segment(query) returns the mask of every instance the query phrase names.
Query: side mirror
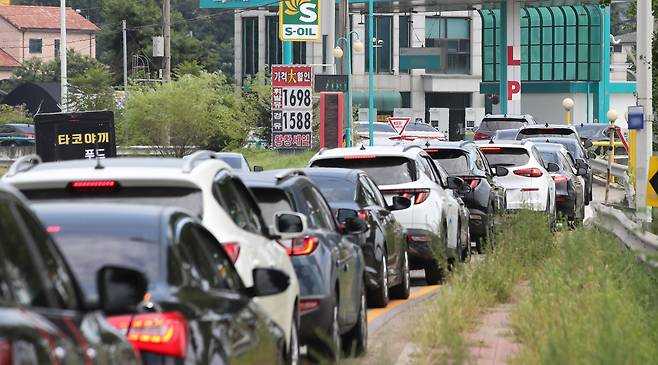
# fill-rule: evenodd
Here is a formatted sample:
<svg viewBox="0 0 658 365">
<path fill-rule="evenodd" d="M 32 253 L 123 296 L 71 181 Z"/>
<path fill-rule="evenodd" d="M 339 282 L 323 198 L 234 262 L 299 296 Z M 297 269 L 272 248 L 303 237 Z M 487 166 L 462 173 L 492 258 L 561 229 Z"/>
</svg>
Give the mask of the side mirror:
<svg viewBox="0 0 658 365">
<path fill-rule="evenodd" d="M 495 169 L 495 176 L 499 177 L 503 177 L 508 175 L 510 170 L 503 166 L 496 166 Z"/>
<path fill-rule="evenodd" d="M 408 198 L 401 196 L 394 196 L 392 200 L 392 205 L 388 206 L 388 209 L 391 211 L 403 210 L 409 208 L 411 205 L 411 200 Z"/>
<path fill-rule="evenodd" d="M 262 166 L 256 165 L 252 168 L 253 172 L 260 172 L 264 171 L 264 168 Z"/>
<path fill-rule="evenodd" d="M 292 239 L 300 236 L 307 230 L 307 220 L 306 216 L 300 213 L 292 212 L 276 212 L 274 219 L 274 223 L 272 227 L 270 227 L 270 233 L 274 236 L 276 236 L 282 239 Z"/>
<path fill-rule="evenodd" d="M 584 143 L 583 141 L 583 146 L 587 149 L 593 146 L 593 145 L 592 141 L 588 139 Z"/>
<path fill-rule="evenodd" d="M 582 168 L 580 167 L 587 169 L 588 167 L 587 163 L 586 162 L 584 159 L 576 159 L 575 162 L 576 162 L 575 164 L 577 168 Z"/>
<path fill-rule="evenodd" d="M 257 268 L 252 271 L 253 277 L 253 286 L 246 289 L 248 295 L 252 297 L 275 295 L 283 292 L 290 286 L 290 277 L 285 273 L 277 269 L 263 268 Z"/>
<path fill-rule="evenodd" d="M 97 272 L 97 285 L 101 309 L 107 314 L 116 314 L 131 313 L 135 312 L 137 305 L 142 302 L 147 291 L 148 287 L 148 282 L 144 274 L 138 271 L 126 268 L 113 266 L 105 266 Z"/>
<path fill-rule="evenodd" d="M 455 191 L 460 194 L 466 194 L 471 192 L 472 190 L 470 186 L 464 182 L 464 180 L 458 177 L 451 176 L 447 178 L 448 184 L 448 188 Z"/>
<path fill-rule="evenodd" d="M 340 229 L 341 233 L 346 235 L 353 234 L 357 234 L 365 232 L 370 228 L 367 222 L 359 217 L 357 210 L 342 208 L 337 210 L 337 219 L 340 224 Z"/>
<path fill-rule="evenodd" d="M 583 167 L 578 167 L 577 169 L 577 173 L 575 173 L 579 176 L 586 176 L 588 171 L 587 168 Z"/>
<path fill-rule="evenodd" d="M 547 171 L 551 173 L 560 171 L 560 167 L 556 163 L 550 162 L 546 165 L 546 167 Z"/>
</svg>

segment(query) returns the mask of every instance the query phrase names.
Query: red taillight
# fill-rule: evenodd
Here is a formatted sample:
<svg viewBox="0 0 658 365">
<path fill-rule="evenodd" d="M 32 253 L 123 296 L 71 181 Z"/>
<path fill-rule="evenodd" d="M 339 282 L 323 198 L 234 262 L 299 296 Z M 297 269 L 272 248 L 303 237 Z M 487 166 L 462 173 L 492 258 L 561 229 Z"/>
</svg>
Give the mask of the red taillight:
<svg viewBox="0 0 658 365">
<path fill-rule="evenodd" d="M 429 242 L 431 241 L 431 237 L 427 235 L 408 235 L 407 237 L 407 241 L 410 242 Z"/>
<path fill-rule="evenodd" d="M 185 358 L 188 345 L 188 323 L 181 313 L 175 312 L 170 312 L 166 313 L 154 313 L 117 316 L 107 317 L 107 321 L 116 328 L 122 331 L 138 352 L 141 351 L 151 352 L 174 357 Z"/>
<path fill-rule="evenodd" d="M 71 182 L 68 186 L 70 191 L 77 192 L 111 192 L 117 190 L 119 187 L 119 182 L 112 180 L 93 180 L 91 181 L 77 181 Z"/>
<path fill-rule="evenodd" d="M 353 156 L 345 156 L 344 158 L 345 160 L 362 159 L 373 159 L 377 157 L 378 156 L 372 155 L 355 155 Z"/>
<path fill-rule="evenodd" d="M 468 184 L 472 188 L 470 189 L 474 189 L 479 185 L 480 181 L 480 178 L 469 177 L 465 177 L 464 179 L 463 177 L 464 182 Z"/>
<path fill-rule="evenodd" d="M 222 244 L 227 254 L 234 264 L 237 260 L 239 256 L 240 252 L 240 244 L 236 242 L 227 242 L 229 243 L 224 243 Z"/>
<path fill-rule="evenodd" d="M 319 243 L 319 238 L 315 236 L 305 236 L 303 237 L 295 238 L 291 240 L 290 246 L 288 246 L 279 242 L 286 250 L 289 256 L 302 256 L 311 254 L 315 250 Z"/>
<path fill-rule="evenodd" d="M 23 137 L 26 138 L 34 138 L 34 134 L 24 134 Z"/>
<path fill-rule="evenodd" d="M 46 229 L 48 233 L 59 233 L 61 230 L 61 226 L 48 226 Z"/>
<path fill-rule="evenodd" d="M 8 340 L 4 339 L 0 339 L 0 365 L 13 365 L 12 350 L 12 346 L 10 342 Z"/>
<path fill-rule="evenodd" d="M 481 139 L 486 139 L 490 138 L 490 135 L 483 133 L 479 132 L 475 132 L 474 137 L 474 139 L 478 140 Z"/>
<path fill-rule="evenodd" d="M 568 178 L 566 176 L 562 175 L 553 175 L 551 176 L 553 180 L 556 184 L 560 183 L 564 183 L 567 182 Z"/>
<path fill-rule="evenodd" d="M 521 191 L 524 192 L 528 192 L 539 191 L 539 188 L 522 188 Z"/>
<path fill-rule="evenodd" d="M 368 221 L 369 217 L 368 211 L 364 210 L 359 210 L 357 214 L 357 218 L 363 221 Z"/>
<path fill-rule="evenodd" d="M 540 170 L 536 168 L 522 168 L 524 169 L 520 169 L 514 170 L 514 174 L 521 176 L 528 177 L 540 177 L 543 175 L 541 171 L 542 170 Z"/>
<path fill-rule="evenodd" d="M 298 309 L 299 313 L 303 314 L 306 313 L 313 311 L 319 308 L 320 304 L 320 300 L 300 300 Z"/>
<path fill-rule="evenodd" d="M 499 147 L 480 147 L 480 150 L 484 153 L 496 153 L 501 151 L 501 148 Z"/>
<path fill-rule="evenodd" d="M 423 203 L 429 197 L 430 191 L 429 189 L 394 189 L 390 190 L 382 190 L 382 193 L 387 194 L 392 194 L 401 196 L 411 200 L 416 204 Z"/>
</svg>

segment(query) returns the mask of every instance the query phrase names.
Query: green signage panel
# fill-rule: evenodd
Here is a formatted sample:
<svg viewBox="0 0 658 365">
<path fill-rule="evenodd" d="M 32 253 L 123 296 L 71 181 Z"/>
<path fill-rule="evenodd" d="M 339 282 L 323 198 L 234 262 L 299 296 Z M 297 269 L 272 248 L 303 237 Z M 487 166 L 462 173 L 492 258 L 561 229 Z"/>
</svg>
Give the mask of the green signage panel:
<svg viewBox="0 0 658 365">
<path fill-rule="evenodd" d="M 319 0 L 284 0 L 280 2 L 279 13 L 279 38 L 283 41 L 317 41 L 321 39 L 320 28 L 320 4 Z"/>
<path fill-rule="evenodd" d="M 400 48 L 399 64 L 400 70 L 421 69 L 433 69 L 435 70 L 440 68 L 440 56 L 441 48 L 436 48 L 430 47 L 428 48 Z"/>
<path fill-rule="evenodd" d="M 315 75 L 314 90 L 316 92 L 346 92 L 348 88 L 348 84 L 347 75 Z"/>
</svg>

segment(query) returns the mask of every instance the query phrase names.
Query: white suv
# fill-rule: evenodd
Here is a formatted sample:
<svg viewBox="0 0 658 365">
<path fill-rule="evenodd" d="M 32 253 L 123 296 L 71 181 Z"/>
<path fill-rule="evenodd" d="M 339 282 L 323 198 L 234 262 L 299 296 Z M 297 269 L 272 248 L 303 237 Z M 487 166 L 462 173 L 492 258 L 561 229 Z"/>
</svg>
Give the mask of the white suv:
<svg viewBox="0 0 658 365">
<path fill-rule="evenodd" d="M 290 281 L 288 289 L 280 294 L 253 298 L 285 333 L 289 350 L 288 357 L 298 362 L 299 354 L 297 305 L 299 296 L 299 287 L 296 275 L 287 252 L 275 239 L 295 234 L 282 234 L 265 226 L 258 205 L 249 191 L 226 163 L 216 158 L 215 152 L 199 151 L 183 159 L 155 158 L 120 158 L 97 160 L 81 160 L 41 163 L 38 156 L 27 156 L 14 163 L 3 179 L 23 192 L 31 201 L 79 199 L 173 206 L 185 208 L 201 217 L 204 225 L 222 244 L 233 261 L 246 287 L 253 286 L 253 269 L 260 267 L 280 269 L 289 275 Z"/>
<path fill-rule="evenodd" d="M 403 196 L 411 199 L 412 205 L 407 209 L 392 211 L 395 217 L 407 231 L 407 239 L 411 269 L 425 269 L 426 279 L 429 283 L 437 283 L 441 278 L 440 266 L 447 260 L 456 261 L 470 242 L 462 242 L 459 224 L 460 204 L 448 189 L 447 182 L 442 181 L 431 157 L 419 146 L 403 146 L 399 146 L 346 148 L 323 150 L 312 157 L 309 163 L 310 167 L 337 167 L 363 170 L 378 186 L 390 206 L 394 196 Z M 449 181 L 459 181 L 458 178 Z"/>
<path fill-rule="evenodd" d="M 516 142 L 512 141 L 505 141 L 500 143 L 478 142 L 478 146 L 487 159 L 489 164 L 493 168 L 500 166 L 507 168 L 509 172 L 506 176 L 496 177 L 496 181 L 506 189 L 506 195 L 507 209 L 511 210 L 520 209 L 527 209 L 535 211 L 545 211 L 549 216 L 552 225 L 555 221 L 556 214 L 555 203 L 555 184 L 547 170 L 549 166 L 545 164 L 533 142 L 527 141 Z"/>
</svg>

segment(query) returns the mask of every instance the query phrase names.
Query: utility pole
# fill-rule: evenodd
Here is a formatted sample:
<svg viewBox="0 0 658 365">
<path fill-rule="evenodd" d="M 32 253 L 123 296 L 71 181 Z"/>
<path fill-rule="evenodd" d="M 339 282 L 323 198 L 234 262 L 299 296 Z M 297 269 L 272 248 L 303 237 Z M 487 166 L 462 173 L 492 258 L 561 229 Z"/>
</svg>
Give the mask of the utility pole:
<svg viewBox="0 0 658 365">
<path fill-rule="evenodd" d="M 641 221 L 651 222 L 651 208 L 646 205 L 649 166 L 649 161 L 653 152 L 652 145 L 652 124 L 653 120 L 652 91 L 652 74 L 651 70 L 652 52 L 653 21 L 651 1 L 647 0 L 637 0 L 637 7 L 637 85 L 638 104 L 644 108 L 644 128 L 637 131 L 636 162 L 636 209 Z"/>
<path fill-rule="evenodd" d="M 164 81 L 171 81 L 171 31 L 170 16 L 171 12 L 170 7 L 170 0 L 164 0 L 163 9 L 163 22 L 164 44 L 164 66 L 163 77 Z"/>
<path fill-rule="evenodd" d="M 61 111 L 66 113 L 67 109 L 68 98 L 67 77 L 67 45 L 66 12 L 66 5 L 65 0 L 60 0 L 60 97 Z"/>
<path fill-rule="evenodd" d="M 122 20 L 122 26 L 123 48 L 123 80 L 125 96 L 123 97 L 127 99 L 128 91 L 127 65 L 127 49 L 126 24 L 126 20 Z"/>
<path fill-rule="evenodd" d="M 338 4 L 338 27 L 336 30 L 336 39 L 343 38 L 347 38 L 347 35 L 350 30 L 351 26 L 349 23 L 349 7 L 348 0 L 340 0 Z M 346 67 L 347 57 L 345 57 L 340 59 L 337 66 L 337 70 L 336 74 L 345 74 Z"/>
</svg>

